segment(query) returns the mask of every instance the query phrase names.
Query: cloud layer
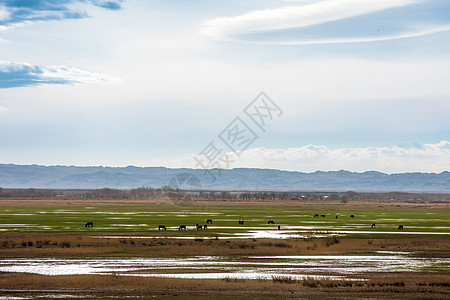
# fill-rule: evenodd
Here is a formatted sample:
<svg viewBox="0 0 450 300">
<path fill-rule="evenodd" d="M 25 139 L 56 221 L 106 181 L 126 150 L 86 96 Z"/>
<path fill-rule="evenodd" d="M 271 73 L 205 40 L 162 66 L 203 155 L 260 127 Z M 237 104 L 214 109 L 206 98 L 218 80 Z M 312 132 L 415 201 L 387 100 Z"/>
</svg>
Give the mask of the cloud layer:
<svg viewBox="0 0 450 300">
<path fill-rule="evenodd" d="M 0 61 L 0 88 L 7 88 L 33 86 L 47 84 L 74 84 L 81 83 L 104 82 L 108 82 L 117 80 L 115 78 L 74 68 L 70 68 L 65 66 L 39 66 L 26 63 L 11 62 L 5 61 Z"/>
<path fill-rule="evenodd" d="M 387 173 L 422 172 L 440 173 L 447 170 L 450 163 L 450 142 L 444 140 L 437 143 L 410 146 L 376 147 L 354 147 L 330 148 L 326 146 L 312 144 L 296 148 L 280 149 L 272 149 L 260 147 L 252 148 L 244 151 L 238 159 L 232 152 L 227 154 L 232 162 L 228 168 L 244 167 L 249 168 L 265 168 L 304 172 L 348 170 L 357 172 L 376 171 Z M 169 160 L 156 160 L 148 163 L 157 166 L 162 165 L 170 167 L 185 167 L 198 168 L 194 159 L 194 155 L 185 155 L 177 159 Z"/>
<path fill-rule="evenodd" d="M 76 4 L 85 3 L 91 4 L 100 7 L 111 10 L 117 10 L 121 9 L 121 4 L 122 0 L 107 1 L 101 0 L 38 0 L 28 1 L 6 0 L 0 0 L 0 30 L 32 22 L 51 20 L 74 19 L 83 18 L 88 16 L 87 13 L 74 7 Z"/>
<path fill-rule="evenodd" d="M 436 0 L 425 1 L 421 0 L 364 0 L 323 0 L 311 4 L 283 6 L 279 8 L 253 11 L 234 17 L 223 17 L 204 21 L 201 31 L 203 35 L 220 40 L 231 40 L 258 43 L 289 44 L 311 44 L 378 41 L 412 37 L 450 30 L 450 19 L 440 12 L 450 8 L 448 1 Z"/>
<path fill-rule="evenodd" d="M 438 173 L 447 170 L 450 163 L 450 141 L 442 141 L 434 144 L 417 145 L 413 147 L 369 147 L 341 148 L 331 149 L 325 146 L 309 145 L 297 148 L 281 149 L 253 148 L 246 151 L 242 154 L 242 159 L 237 161 L 233 166 L 264 168 L 271 168 L 296 171 L 337 170 L 365 171 L 372 170 L 389 173 L 406 172 L 434 172 Z"/>
</svg>

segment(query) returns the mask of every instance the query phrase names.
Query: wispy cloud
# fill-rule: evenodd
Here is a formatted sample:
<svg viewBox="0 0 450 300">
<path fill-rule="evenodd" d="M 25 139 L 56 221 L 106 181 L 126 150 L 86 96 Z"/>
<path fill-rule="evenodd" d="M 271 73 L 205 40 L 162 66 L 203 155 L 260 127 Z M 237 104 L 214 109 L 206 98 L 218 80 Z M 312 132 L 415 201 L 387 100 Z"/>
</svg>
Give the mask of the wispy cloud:
<svg viewBox="0 0 450 300">
<path fill-rule="evenodd" d="M 242 15 L 231 17 L 222 17 L 202 22 L 201 34 L 219 40 L 230 40 L 255 43 L 293 44 L 310 44 L 356 42 L 380 41 L 420 36 L 450 30 L 450 20 L 441 13 L 449 8 L 448 1 L 436 0 L 425 1 L 421 0 L 324 0 L 309 4 L 302 4 L 285 6 L 273 9 L 251 11 Z"/>
<path fill-rule="evenodd" d="M 88 16 L 86 12 L 76 7 L 76 4 L 88 3 L 89 4 L 111 10 L 118 10 L 122 8 L 121 5 L 122 0 L 107 1 L 97 0 L 43 0 L 27 1 L 5 0 L 0 0 L 0 30 L 33 22 L 52 20 L 75 19 L 84 18 Z"/>
<path fill-rule="evenodd" d="M 68 67 L 64 66 L 39 66 L 26 63 L 11 62 L 5 61 L 0 61 L 0 88 L 7 88 L 33 86 L 47 84 L 69 84 L 118 81 L 117 78 Z"/>
</svg>

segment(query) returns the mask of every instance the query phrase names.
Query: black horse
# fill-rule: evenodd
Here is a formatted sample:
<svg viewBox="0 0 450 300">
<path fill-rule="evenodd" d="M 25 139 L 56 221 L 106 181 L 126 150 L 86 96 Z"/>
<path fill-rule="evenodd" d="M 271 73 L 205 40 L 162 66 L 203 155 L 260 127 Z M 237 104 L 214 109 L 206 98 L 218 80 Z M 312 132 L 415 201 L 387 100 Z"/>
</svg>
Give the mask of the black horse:
<svg viewBox="0 0 450 300">
<path fill-rule="evenodd" d="M 281 228 L 280 224 L 279 226 L 278 224 L 278 230 L 282 229 Z"/>
<path fill-rule="evenodd" d="M 85 225 L 85 227 L 93 227 L 93 222 L 87 222 Z"/>
<path fill-rule="evenodd" d="M 272 220 L 270 220 L 269 219 L 268 224 L 274 224 L 274 221 Z"/>
<path fill-rule="evenodd" d="M 243 225 L 244 224 L 244 220 L 239 220 L 238 223 L 239 221 L 239 225 Z"/>
<path fill-rule="evenodd" d="M 314 218 L 319 217 L 319 214 L 315 214 L 314 217 Z"/>
<path fill-rule="evenodd" d="M 206 224 L 212 224 L 213 220 L 212 222 L 212 219 L 208 219 L 207 221 L 206 219 Z"/>
<path fill-rule="evenodd" d="M 323 213 L 321 216 L 321 217 L 325 218 L 326 217 Z"/>
<path fill-rule="evenodd" d="M 202 230 L 203 228 L 203 226 L 198 224 L 196 224 L 196 229 L 198 230 Z"/>
<path fill-rule="evenodd" d="M 205 224 L 203 227 L 204 231 L 205 230 L 207 229 L 207 225 Z"/>
<path fill-rule="evenodd" d="M 403 225 L 399 225 L 398 228 L 398 230 L 403 230 Z"/>
<path fill-rule="evenodd" d="M 166 228 L 165 225 L 159 225 L 158 228 L 158 230 L 164 230 L 165 232 Z"/>
<path fill-rule="evenodd" d="M 355 218 L 355 216 L 354 215 L 350 215 L 350 218 Z"/>
<path fill-rule="evenodd" d="M 376 226 L 376 224 L 374 222 L 371 226 L 371 228 L 375 228 Z"/>
<path fill-rule="evenodd" d="M 178 229 L 179 230 L 186 230 L 186 226 L 184 225 L 180 225 Z"/>
</svg>

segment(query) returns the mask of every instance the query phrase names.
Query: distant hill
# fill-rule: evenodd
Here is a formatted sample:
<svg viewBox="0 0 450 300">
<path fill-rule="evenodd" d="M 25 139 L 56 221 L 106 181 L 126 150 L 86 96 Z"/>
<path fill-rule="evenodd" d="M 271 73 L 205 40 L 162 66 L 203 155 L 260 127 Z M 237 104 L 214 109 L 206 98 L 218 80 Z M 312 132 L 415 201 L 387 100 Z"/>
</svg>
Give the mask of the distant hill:
<svg viewBox="0 0 450 300">
<path fill-rule="evenodd" d="M 62 189 L 92 189 L 104 187 L 126 189 L 140 187 L 160 187 L 169 185 L 170 180 L 178 174 L 186 172 L 194 175 L 200 179 L 202 189 L 254 190 L 324 190 L 331 191 L 344 190 L 367 191 L 407 191 L 450 192 L 450 172 L 434 173 L 410 173 L 388 174 L 372 171 L 360 173 L 345 171 L 319 171 L 312 173 L 293 172 L 267 169 L 238 168 L 225 170 L 210 170 L 217 177 L 214 182 L 211 176 L 202 169 L 174 169 L 162 167 L 100 167 L 52 166 L 0 164 L 0 187 L 7 188 L 39 188 Z"/>
</svg>

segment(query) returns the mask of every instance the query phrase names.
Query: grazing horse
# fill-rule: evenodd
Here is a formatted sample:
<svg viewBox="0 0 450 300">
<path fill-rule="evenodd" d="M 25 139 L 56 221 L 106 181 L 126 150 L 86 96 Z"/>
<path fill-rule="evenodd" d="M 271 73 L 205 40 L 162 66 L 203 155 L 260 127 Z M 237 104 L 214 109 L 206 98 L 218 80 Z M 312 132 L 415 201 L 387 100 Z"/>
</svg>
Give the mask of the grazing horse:
<svg viewBox="0 0 450 300">
<path fill-rule="evenodd" d="M 239 221 L 239 225 L 243 225 L 244 224 L 244 220 L 239 220 L 238 223 Z"/>
<path fill-rule="evenodd" d="M 371 228 L 375 228 L 376 226 L 376 224 L 374 222 L 371 226 Z"/>
<path fill-rule="evenodd" d="M 398 230 L 403 230 L 403 225 L 399 225 L 398 228 Z"/>
<path fill-rule="evenodd" d="M 203 227 L 204 231 L 205 230 L 207 229 L 207 225 L 205 224 Z"/>
<path fill-rule="evenodd" d="M 202 230 L 203 228 L 203 226 L 198 224 L 196 224 L 196 229 L 198 230 Z"/>
<path fill-rule="evenodd" d="M 85 227 L 93 227 L 93 222 L 87 222 L 85 225 Z"/>
<path fill-rule="evenodd" d="M 350 215 L 350 218 L 355 218 L 355 216 L 354 215 Z"/>
<path fill-rule="evenodd" d="M 180 225 L 178 229 L 179 230 L 186 230 L 186 226 L 184 225 Z"/>
<path fill-rule="evenodd" d="M 212 219 L 208 219 L 207 221 L 206 219 L 206 224 L 212 224 L 213 220 L 212 222 Z"/>
<path fill-rule="evenodd" d="M 279 226 L 278 224 L 278 230 L 282 229 L 281 228 L 280 224 Z"/>
<path fill-rule="evenodd" d="M 314 217 L 314 218 L 319 217 L 319 214 L 315 214 Z"/>
<path fill-rule="evenodd" d="M 272 220 L 270 220 L 269 219 L 268 224 L 274 224 L 274 221 Z"/>
<path fill-rule="evenodd" d="M 166 231 L 166 229 L 165 225 L 159 225 L 158 228 L 159 231 L 162 230 Z"/>
<path fill-rule="evenodd" d="M 323 214 L 319 216 L 321 216 L 322 217 L 324 218 L 327 217 Z"/>
</svg>

